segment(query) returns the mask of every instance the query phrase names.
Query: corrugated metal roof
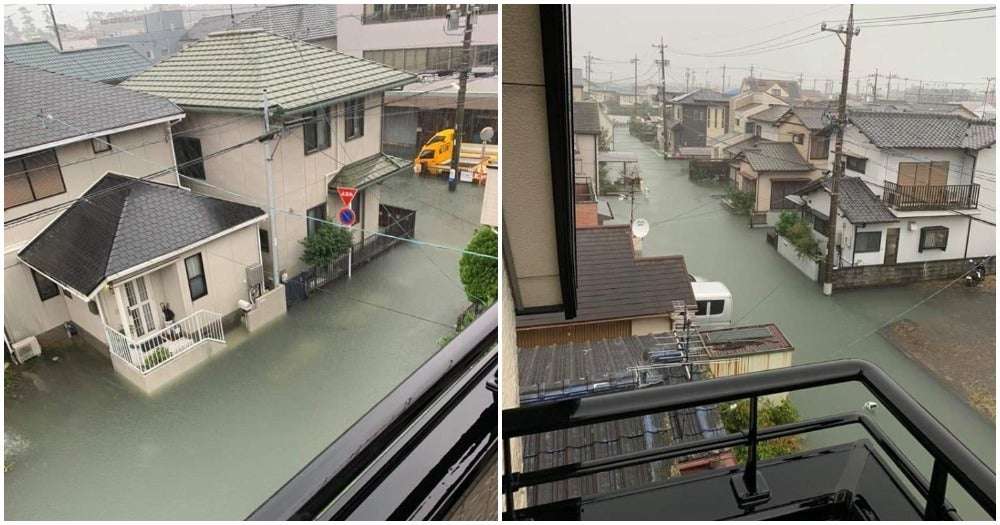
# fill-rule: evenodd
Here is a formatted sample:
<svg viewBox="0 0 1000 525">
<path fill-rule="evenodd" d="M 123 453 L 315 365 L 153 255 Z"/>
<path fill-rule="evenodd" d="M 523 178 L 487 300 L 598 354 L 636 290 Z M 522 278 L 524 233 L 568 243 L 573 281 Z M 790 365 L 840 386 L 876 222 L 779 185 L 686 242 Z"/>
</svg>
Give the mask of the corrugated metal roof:
<svg viewBox="0 0 1000 525">
<path fill-rule="evenodd" d="M 293 40 L 260 30 L 218 32 L 189 46 L 180 52 L 127 81 L 123 85 L 131 89 L 166 97 L 185 108 L 206 108 L 228 110 L 262 111 L 264 89 L 272 108 L 287 111 L 299 110 L 365 93 L 398 87 L 417 80 L 414 75 L 393 69 L 375 62 L 358 58 L 304 42 Z"/>
<path fill-rule="evenodd" d="M 378 153 L 351 163 L 345 166 L 338 172 L 329 185 L 330 192 L 336 192 L 335 187 L 351 187 L 361 189 L 398 173 L 412 166 L 413 162 L 382 153 Z"/>
<path fill-rule="evenodd" d="M 114 83 L 125 79 L 150 67 L 153 64 L 140 53 L 128 45 L 116 45 L 60 52 L 48 41 L 8 45 L 4 46 L 4 60 L 39 68 L 47 71 L 92 81 Z"/>
</svg>

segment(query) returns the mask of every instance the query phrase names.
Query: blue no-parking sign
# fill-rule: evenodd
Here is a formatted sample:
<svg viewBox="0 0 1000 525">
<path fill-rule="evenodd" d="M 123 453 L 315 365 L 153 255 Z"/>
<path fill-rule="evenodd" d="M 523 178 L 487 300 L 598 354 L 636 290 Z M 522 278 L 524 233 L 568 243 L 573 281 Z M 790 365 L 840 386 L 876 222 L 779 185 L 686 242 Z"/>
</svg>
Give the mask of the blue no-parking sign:
<svg viewBox="0 0 1000 525">
<path fill-rule="evenodd" d="M 356 215 L 354 211 L 349 207 L 345 206 L 339 210 L 337 215 L 339 220 L 342 224 L 346 226 L 350 226 L 354 224 L 356 220 Z"/>
</svg>

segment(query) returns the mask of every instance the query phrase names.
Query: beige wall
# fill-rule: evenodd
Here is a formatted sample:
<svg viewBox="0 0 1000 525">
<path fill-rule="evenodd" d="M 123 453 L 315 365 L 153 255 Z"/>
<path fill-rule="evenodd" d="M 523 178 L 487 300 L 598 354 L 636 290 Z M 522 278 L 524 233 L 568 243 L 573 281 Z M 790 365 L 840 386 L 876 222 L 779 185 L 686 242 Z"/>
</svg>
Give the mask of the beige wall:
<svg viewBox="0 0 1000 525">
<path fill-rule="evenodd" d="M 508 131 L 503 140 L 505 181 L 503 185 L 509 189 L 507 199 L 519 201 L 518 213 L 508 213 L 502 209 L 506 242 L 511 263 L 515 268 L 517 281 L 510 284 L 518 289 L 524 307 L 561 304 L 562 300 L 556 246 L 550 163 L 548 148 L 547 117 L 539 24 L 538 5 L 510 5 L 503 8 L 503 97 L 504 105 L 502 128 Z M 518 130 L 532 131 L 518 134 Z"/>
<path fill-rule="evenodd" d="M 60 325 L 69 319 L 69 314 L 62 294 L 42 302 L 39 296 L 29 268 L 18 261 L 14 252 L 7 252 L 4 258 L 4 327 L 14 342 L 27 337 L 37 335 Z"/>
<path fill-rule="evenodd" d="M 729 125 L 727 112 L 728 104 L 712 105 L 707 106 L 707 124 L 706 135 L 707 139 L 711 139 L 720 137 L 726 133 Z"/>
<path fill-rule="evenodd" d="M 799 180 L 805 179 L 814 180 L 820 178 L 821 172 L 817 170 L 809 172 L 798 172 L 778 175 L 771 172 L 758 173 L 758 181 L 756 187 L 756 206 L 755 211 L 770 211 L 771 187 L 771 182 L 776 181 Z"/>
<path fill-rule="evenodd" d="M 584 134 L 575 134 L 574 136 L 581 160 L 580 165 L 580 169 L 575 175 L 580 178 L 584 177 L 593 182 L 595 191 L 598 183 L 597 174 L 598 138 L 596 135 Z"/>
<path fill-rule="evenodd" d="M 519 406 L 519 388 L 517 350 L 517 342 L 515 322 L 514 304 L 505 267 L 501 272 L 501 310 L 500 314 L 501 374 L 500 394 L 501 410 Z M 514 438 L 511 443 L 511 464 L 513 471 L 518 472 L 523 471 L 523 463 L 522 446 L 519 438 Z M 515 496 L 515 506 L 525 506 L 525 494 L 522 489 Z"/>
<path fill-rule="evenodd" d="M 669 317 L 658 317 L 654 318 L 634 319 L 631 321 L 632 335 L 638 336 L 669 332 L 672 330 L 672 323 Z"/>
</svg>

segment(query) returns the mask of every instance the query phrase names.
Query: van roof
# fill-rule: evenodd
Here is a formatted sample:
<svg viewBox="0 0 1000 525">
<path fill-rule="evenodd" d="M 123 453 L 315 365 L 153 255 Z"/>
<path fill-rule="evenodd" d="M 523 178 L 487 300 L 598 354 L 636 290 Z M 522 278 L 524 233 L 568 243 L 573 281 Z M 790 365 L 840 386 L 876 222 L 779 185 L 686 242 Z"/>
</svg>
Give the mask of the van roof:
<svg viewBox="0 0 1000 525">
<path fill-rule="evenodd" d="M 731 298 L 731 293 L 727 286 L 721 282 L 708 282 L 698 281 L 691 283 L 692 288 L 695 295 L 696 299 L 713 298 Z"/>
</svg>

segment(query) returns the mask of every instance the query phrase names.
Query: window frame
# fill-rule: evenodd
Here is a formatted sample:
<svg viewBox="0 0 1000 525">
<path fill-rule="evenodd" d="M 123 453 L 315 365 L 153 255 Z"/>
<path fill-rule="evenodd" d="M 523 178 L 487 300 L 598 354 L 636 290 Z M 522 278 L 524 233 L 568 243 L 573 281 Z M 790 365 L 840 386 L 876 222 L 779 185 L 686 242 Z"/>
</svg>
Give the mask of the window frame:
<svg viewBox="0 0 1000 525">
<path fill-rule="evenodd" d="M 268 230 L 262 228 L 258 228 L 259 234 L 259 240 L 260 248 L 262 253 L 270 253 L 270 242 Z"/>
<path fill-rule="evenodd" d="M 59 285 L 33 269 L 29 268 L 39 297 L 42 302 L 46 301 L 53 298 L 61 295 Z M 47 286 L 43 283 L 40 284 L 39 279 L 43 280 L 51 285 L 52 291 L 43 291 L 43 286 Z"/>
<path fill-rule="evenodd" d="M 877 253 L 881 251 L 882 247 L 882 230 L 876 231 L 862 231 L 856 232 L 854 242 L 854 253 Z M 877 238 L 874 249 L 871 248 L 870 244 L 864 247 L 862 247 L 861 239 L 871 239 L 873 236 Z"/>
<path fill-rule="evenodd" d="M 202 255 L 200 252 L 184 258 L 184 263 L 191 302 L 197 300 L 208 295 L 207 281 L 207 277 Z M 187 261 L 197 258 L 200 272 L 199 274 L 192 276 L 190 267 Z M 202 293 L 196 296 L 192 287 L 193 282 L 198 280 L 200 280 L 202 285 Z"/>
<path fill-rule="evenodd" d="M 361 96 L 349 100 L 344 103 L 344 141 L 347 142 L 364 137 L 365 131 L 365 96 Z"/>
<path fill-rule="evenodd" d="M 805 134 L 802 133 L 792 134 L 792 142 L 795 144 L 800 145 L 804 145 L 805 141 Z"/>
<path fill-rule="evenodd" d="M 864 174 L 866 171 L 867 161 L 868 159 L 862 157 L 858 157 L 850 155 L 844 155 L 845 159 L 845 169 L 853 171 L 857 173 Z M 858 169 L 857 163 L 861 162 L 860 163 L 860 169 Z M 856 164 L 852 168 L 852 160 Z"/>
<path fill-rule="evenodd" d="M 949 228 L 942 226 L 927 226 L 920 229 L 920 235 L 918 247 L 918 252 L 923 252 L 927 250 L 937 250 L 946 251 L 950 233 Z M 943 232 L 943 241 L 940 246 L 927 246 L 926 242 L 928 238 L 928 234 L 939 234 Z"/>
<path fill-rule="evenodd" d="M 112 138 L 110 134 L 105 136 L 92 138 L 91 141 L 92 148 L 94 155 L 108 152 L 113 149 L 112 144 Z"/>
<path fill-rule="evenodd" d="M 313 236 L 320 225 L 324 224 L 327 219 L 326 208 L 326 202 L 309 208 L 306 212 L 306 237 L 309 238 Z M 321 212 L 318 216 L 314 215 L 317 210 Z"/>
<path fill-rule="evenodd" d="M 29 200 L 8 206 L 5 199 L 4 211 L 63 194 L 67 192 L 64 176 L 62 172 L 57 150 L 54 147 L 43 151 L 9 159 L 5 159 L 4 182 L 4 188 L 6 193 L 7 181 L 12 180 L 16 177 L 22 176 L 25 180 L 31 195 L 31 200 Z M 59 177 L 59 181 L 62 189 L 58 192 L 38 197 L 33 183 L 31 177 L 31 172 L 38 172 L 41 168 L 28 168 L 25 159 L 29 157 L 47 155 L 51 152 L 53 162 L 42 167 L 54 166 Z M 20 162 L 20 171 L 12 173 L 7 173 L 7 163 Z"/>
<path fill-rule="evenodd" d="M 328 149 L 332 146 L 331 125 L 329 115 L 329 106 L 310 111 L 310 121 L 303 125 L 303 139 L 304 155 L 310 155 Z M 309 132 L 313 132 L 312 147 L 310 147 Z M 320 141 L 321 131 L 324 131 L 325 143 Z"/>
<path fill-rule="evenodd" d="M 182 175 L 186 177 L 202 181 L 207 180 L 203 150 L 200 137 L 180 136 L 174 135 L 172 139 L 177 171 Z M 184 145 L 187 144 L 197 149 L 197 158 L 190 158 L 186 149 L 189 147 Z M 194 160 L 198 158 L 198 162 L 187 166 L 181 167 L 181 165 Z"/>
</svg>

